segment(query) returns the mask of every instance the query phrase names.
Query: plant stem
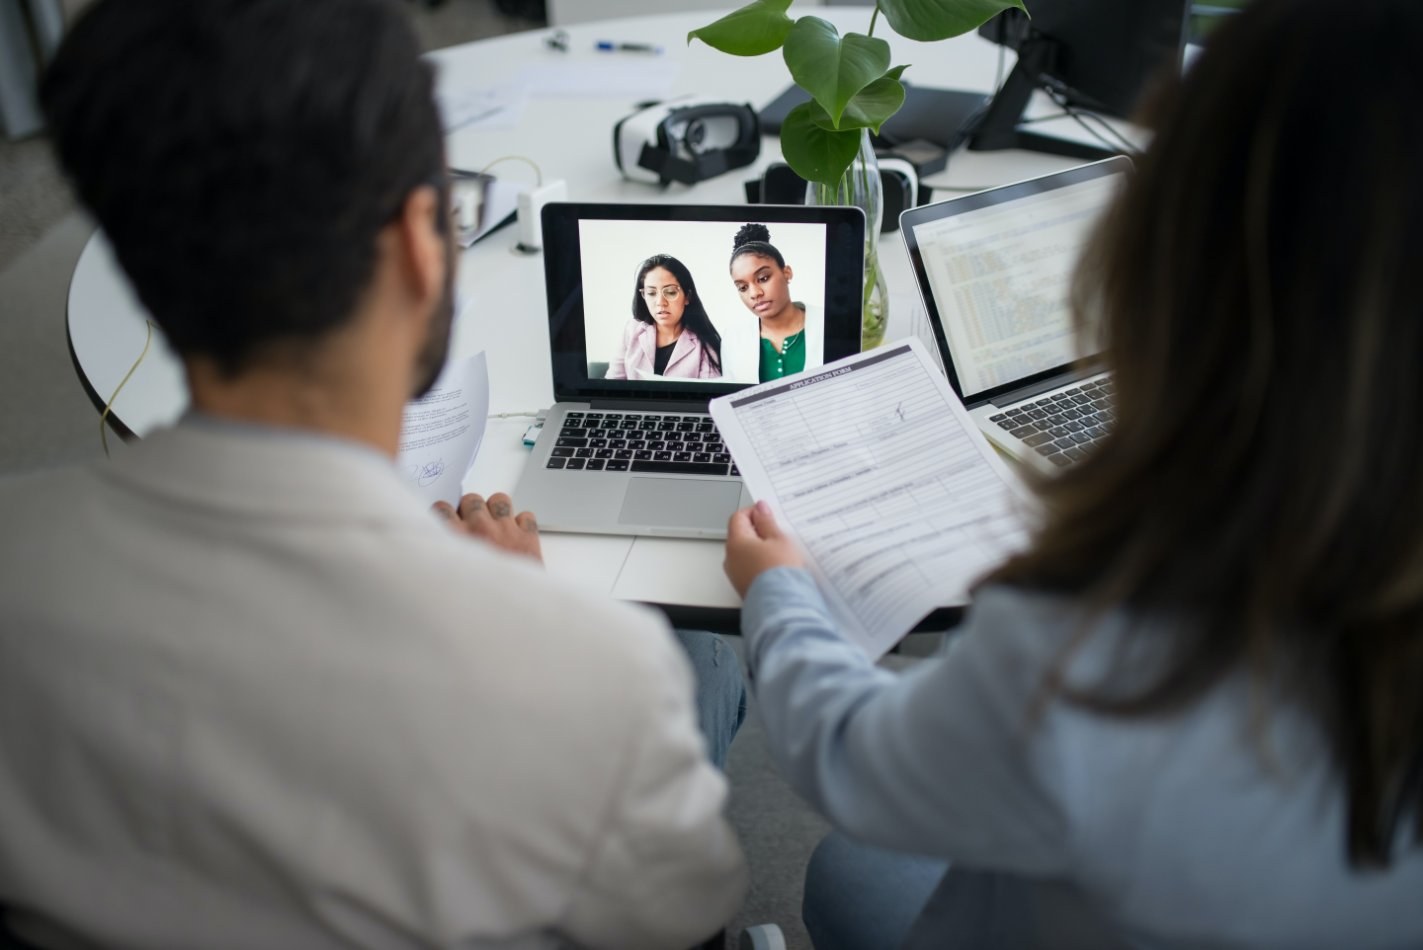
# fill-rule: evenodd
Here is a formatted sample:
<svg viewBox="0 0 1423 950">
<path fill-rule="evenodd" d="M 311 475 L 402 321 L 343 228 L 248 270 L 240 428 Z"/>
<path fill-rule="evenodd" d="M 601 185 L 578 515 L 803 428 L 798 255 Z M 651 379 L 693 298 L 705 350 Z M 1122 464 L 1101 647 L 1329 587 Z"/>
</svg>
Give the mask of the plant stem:
<svg viewBox="0 0 1423 950">
<path fill-rule="evenodd" d="M 874 28 L 880 13 L 879 3 L 876 1 L 872 14 L 867 36 L 873 36 Z"/>
</svg>

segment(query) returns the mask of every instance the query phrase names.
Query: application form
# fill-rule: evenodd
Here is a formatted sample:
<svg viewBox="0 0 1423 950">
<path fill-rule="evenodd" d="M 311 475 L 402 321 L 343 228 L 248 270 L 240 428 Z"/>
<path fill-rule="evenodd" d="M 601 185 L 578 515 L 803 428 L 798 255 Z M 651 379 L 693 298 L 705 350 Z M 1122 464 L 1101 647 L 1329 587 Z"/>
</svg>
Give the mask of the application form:
<svg viewBox="0 0 1423 950">
<path fill-rule="evenodd" d="M 1025 519 L 1029 503 L 1018 482 L 978 430 L 918 339 L 909 339 L 712 401 L 710 411 L 753 496 L 770 504 L 781 526 L 799 540 L 842 633 L 877 659 L 936 607 L 965 603 L 972 583 L 1026 541 Z"/>
</svg>

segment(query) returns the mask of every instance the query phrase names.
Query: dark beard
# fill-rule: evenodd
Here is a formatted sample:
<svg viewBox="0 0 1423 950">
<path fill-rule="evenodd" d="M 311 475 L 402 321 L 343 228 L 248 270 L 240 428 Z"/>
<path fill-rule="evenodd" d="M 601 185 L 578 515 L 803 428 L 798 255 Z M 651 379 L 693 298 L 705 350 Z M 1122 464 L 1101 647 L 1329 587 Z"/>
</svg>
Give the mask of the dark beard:
<svg viewBox="0 0 1423 950">
<path fill-rule="evenodd" d="M 451 237 L 446 244 L 446 274 L 441 297 L 431 318 L 427 337 L 417 358 L 417 384 L 411 397 L 418 400 L 428 393 L 440 375 L 448 356 L 454 313 L 454 243 Z"/>
</svg>

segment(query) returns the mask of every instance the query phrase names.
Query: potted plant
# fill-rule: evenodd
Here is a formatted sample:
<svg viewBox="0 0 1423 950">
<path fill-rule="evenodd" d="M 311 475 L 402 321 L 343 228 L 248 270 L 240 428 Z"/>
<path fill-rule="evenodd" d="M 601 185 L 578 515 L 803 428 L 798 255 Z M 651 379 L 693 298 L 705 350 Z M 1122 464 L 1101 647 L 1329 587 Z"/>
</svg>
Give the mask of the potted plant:
<svg viewBox="0 0 1423 950">
<path fill-rule="evenodd" d="M 1025 9 L 1021 0 L 876 0 L 866 34 L 840 34 L 834 25 L 812 14 L 794 19 L 787 13 L 794 0 L 754 0 L 741 8 L 688 34 L 688 44 L 695 38 L 720 51 L 739 56 L 758 56 L 780 49 L 794 84 L 808 94 L 811 100 L 792 109 L 781 125 L 780 136 L 783 157 L 792 170 L 809 182 L 808 200 L 824 204 L 859 204 L 867 213 L 866 275 L 861 344 L 867 349 L 883 340 L 887 300 L 876 254 L 880 210 L 879 178 L 869 137 L 904 104 L 905 92 L 900 78 L 908 65 L 892 65 L 889 43 L 873 35 L 881 16 L 892 31 L 911 40 L 936 41 L 970 32 L 1005 8 Z"/>
</svg>

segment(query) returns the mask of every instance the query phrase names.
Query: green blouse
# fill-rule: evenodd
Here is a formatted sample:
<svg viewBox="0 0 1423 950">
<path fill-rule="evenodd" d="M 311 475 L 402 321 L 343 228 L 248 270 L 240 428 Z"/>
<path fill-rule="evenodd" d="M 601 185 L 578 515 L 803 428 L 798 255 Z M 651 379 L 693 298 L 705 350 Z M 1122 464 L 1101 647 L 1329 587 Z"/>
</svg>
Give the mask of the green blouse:
<svg viewBox="0 0 1423 950">
<path fill-rule="evenodd" d="M 802 330 L 784 339 L 782 348 L 778 351 L 772 342 L 764 338 L 760 340 L 759 381 L 764 382 L 801 372 L 805 367 L 805 330 Z"/>
</svg>

